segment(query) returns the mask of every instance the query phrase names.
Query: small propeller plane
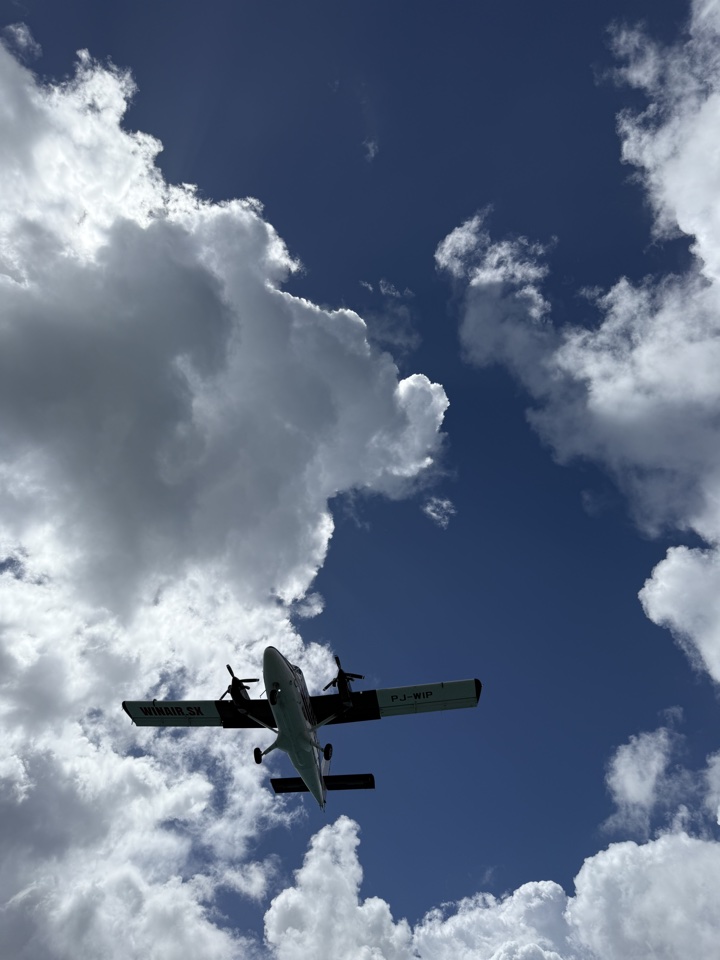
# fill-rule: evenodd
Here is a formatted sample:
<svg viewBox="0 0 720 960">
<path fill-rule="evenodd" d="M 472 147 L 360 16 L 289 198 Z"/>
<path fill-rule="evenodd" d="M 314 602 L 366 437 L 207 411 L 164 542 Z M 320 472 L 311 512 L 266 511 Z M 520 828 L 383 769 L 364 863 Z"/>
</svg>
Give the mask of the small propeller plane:
<svg viewBox="0 0 720 960">
<path fill-rule="evenodd" d="M 300 777 L 270 778 L 275 794 L 309 791 L 324 810 L 327 790 L 373 789 L 375 785 L 373 774 L 328 775 L 333 749 L 331 744 L 320 745 L 317 734 L 320 727 L 331 724 L 370 720 L 399 715 L 476 706 L 482 689 L 481 681 L 474 679 L 355 692 L 350 683 L 365 676 L 344 671 L 337 656 L 338 674 L 322 690 L 336 687 L 337 693 L 309 697 L 302 671 L 273 646 L 267 646 L 263 658 L 263 676 L 268 699 L 250 699 L 247 684 L 259 682 L 256 678 L 237 679 L 229 665 L 231 683 L 218 701 L 123 701 L 123 708 L 137 726 L 222 726 L 226 728 L 266 728 L 277 734 L 274 742 L 264 750 L 255 747 L 254 758 L 259 765 L 264 756 L 277 749 L 286 752 Z"/>
</svg>

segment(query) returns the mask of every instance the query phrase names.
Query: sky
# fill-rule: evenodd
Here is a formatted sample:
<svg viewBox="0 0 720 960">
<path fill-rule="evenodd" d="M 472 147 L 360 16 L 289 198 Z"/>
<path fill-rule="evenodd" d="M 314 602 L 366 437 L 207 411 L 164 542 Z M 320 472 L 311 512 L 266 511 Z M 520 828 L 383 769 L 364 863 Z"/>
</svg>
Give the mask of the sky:
<svg viewBox="0 0 720 960">
<path fill-rule="evenodd" d="M 720 175 L 720 4 L 715 0 L 464 3 L 172 3 L 0 0 L 0 940 L 17 960 L 60 960 L 80 956 L 280 960 L 715 960 L 720 939 L 720 738 L 717 727 L 720 674 Z M 484 684 L 478 709 L 332 728 L 333 773 L 375 773 L 377 790 L 331 795 L 324 813 L 309 797 L 274 797 L 267 778 L 293 772 L 276 752 L 259 768 L 251 757 L 267 732 L 134 728 L 120 707 L 123 699 L 217 698 L 227 686 L 227 662 L 242 676 L 257 676 L 269 642 L 301 666 L 314 694 L 335 675 L 334 654 L 370 688 L 478 677 Z"/>
</svg>

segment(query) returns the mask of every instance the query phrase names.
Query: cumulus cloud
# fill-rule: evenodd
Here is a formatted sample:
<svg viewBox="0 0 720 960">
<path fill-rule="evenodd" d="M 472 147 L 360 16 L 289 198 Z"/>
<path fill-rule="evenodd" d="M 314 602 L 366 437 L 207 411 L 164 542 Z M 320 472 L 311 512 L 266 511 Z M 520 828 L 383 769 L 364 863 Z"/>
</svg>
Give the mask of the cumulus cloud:
<svg viewBox="0 0 720 960">
<path fill-rule="evenodd" d="M 681 547 L 669 548 L 666 558 L 656 566 L 640 593 L 640 598 L 647 616 L 656 623 L 671 630 L 696 666 L 707 671 L 716 682 L 720 682 L 720 555 L 717 548 L 707 549 Z"/>
<path fill-rule="evenodd" d="M 528 417 L 561 461 L 587 457 L 605 465 L 625 492 L 639 526 L 652 535 L 668 529 L 692 530 L 708 543 L 706 549 L 684 547 L 670 550 L 644 587 L 640 598 L 650 619 L 671 629 L 694 661 L 720 683 L 720 609 L 717 604 L 720 533 L 720 379 L 720 222 L 716 214 L 720 183 L 713 159 L 719 149 L 720 61 L 717 54 L 720 14 L 717 3 L 694 2 L 688 35 L 670 48 L 653 43 L 641 30 L 616 29 L 615 49 L 622 62 L 617 77 L 645 93 L 647 109 L 621 114 L 619 125 L 624 161 L 634 165 L 655 214 L 655 236 L 693 236 L 693 265 L 683 274 L 634 283 L 622 278 L 608 291 L 587 293 L 601 319 L 597 325 L 552 328 L 541 286 L 546 270 L 542 249 L 526 241 L 491 241 L 480 214 L 454 231 L 439 245 L 436 260 L 465 291 L 460 335 L 467 358 L 479 365 L 500 361 L 515 373 L 538 403 Z"/>
<path fill-rule="evenodd" d="M 679 958 L 690 955 L 699 960 L 714 960 L 717 953 L 716 879 L 720 874 L 720 843 L 692 838 L 685 833 L 666 835 L 642 845 L 632 842 L 617 843 L 586 860 L 575 879 L 575 894 L 569 897 L 558 884 L 548 881 L 528 883 L 500 899 L 484 892 L 429 913 L 412 929 L 405 920 L 395 921 L 385 900 L 360 895 L 362 873 L 357 856 L 358 825 L 344 816 L 315 835 L 293 885 L 282 891 L 273 901 L 265 917 L 265 939 L 277 960 L 290 960 L 308 956 L 346 960 L 375 957 L 391 960 L 650 960 L 655 957 Z"/>
<path fill-rule="evenodd" d="M 401 382 L 390 356 L 370 349 L 362 319 L 349 310 L 327 311 L 283 292 L 279 285 L 295 265 L 256 202 L 205 203 L 190 190 L 165 185 L 152 161 L 161 146 L 149 136 L 125 132 L 119 124 L 133 84 L 127 75 L 98 67 L 84 54 L 75 80 L 60 88 L 42 88 L 8 55 L 0 67 L 13 108 L 4 115 L 3 323 L 0 379 L 4 468 L 0 495 L 7 503 L 6 538 L 26 543 L 40 527 L 75 550 L 79 577 L 97 587 L 105 601 L 132 584 L 154 591 L 163 577 L 192 562 L 218 564 L 251 595 L 271 589 L 285 601 L 302 596 L 323 561 L 333 526 L 327 502 L 348 488 L 396 493 L 431 461 L 446 401 L 442 388 L 418 374 Z"/>
<path fill-rule="evenodd" d="M 702 840 L 681 833 L 663 836 L 642 846 L 632 842 L 619 843 L 586 860 L 575 880 L 576 894 L 569 904 L 567 914 L 577 938 L 590 955 L 605 960 L 649 959 L 655 957 L 679 958 L 690 955 L 701 960 L 711 960 L 717 953 L 718 931 L 716 893 L 720 867 L 720 844 L 714 841 Z"/>
<path fill-rule="evenodd" d="M 361 901 L 358 894 L 363 873 L 356 852 L 359 841 L 357 823 L 343 816 L 313 837 L 302 867 L 295 875 L 295 885 L 284 890 L 273 900 L 265 916 L 265 938 L 279 960 L 302 960 L 311 956 L 321 960 L 336 960 L 340 958 L 381 957 L 385 960 L 404 960 L 409 956 L 410 932 L 406 921 L 394 922 L 388 905 L 376 896 Z"/>
<path fill-rule="evenodd" d="M 334 531 L 329 501 L 343 491 L 404 495 L 437 457 L 446 394 L 419 373 L 402 379 L 390 356 L 370 345 L 364 321 L 350 310 L 327 310 L 285 293 L 281 284 L 297 265 L 255 200 L 203 201 L 192 186 L 167 184 L 155 164 L 160 142 L 121 125 L 134 85 L 130 75 L 80 53 L 75 76 L 60 84 L 44 84 L 0 46 L 0 682 L 0 819 L 3 825 L 0 939 L 17 958 L 180 956 L 251 956 L 255 946 L 217 923 L 212 901 L 219 889 L 250 898 L 263 897 L 277 866 L 251 857 L 251 842 L 261 829 L 289 823 L 293 813 L 265 790 L 259 768 L 237 762 L 237 742 L 219 730 L 135 730 L 119 708 L 122 698 L 219 696 L 226 683 L 218 672 L 226 661 L 255 676 L 269 638 L 301 666 L 315 689 L 333 670 L 328 650 L 301 642 L 289 618 L 319 613 L 323 600 L 308 591 Z M 244 738 L 247 753 L 266 736 L 261 732 Z"/>
</svg>

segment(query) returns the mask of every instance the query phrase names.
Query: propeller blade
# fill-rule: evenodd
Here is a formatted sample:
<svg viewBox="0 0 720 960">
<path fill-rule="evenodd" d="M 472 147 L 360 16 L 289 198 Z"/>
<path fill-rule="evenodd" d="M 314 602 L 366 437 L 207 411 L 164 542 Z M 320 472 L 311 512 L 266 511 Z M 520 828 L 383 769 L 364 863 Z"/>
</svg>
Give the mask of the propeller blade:
<svg viewBox="0 0 720 960">
<path fill-rule="evenodd" d="M 338 673 L 335 678 L 330 681 L 323 689 L 323 692 L 334 686 L 339 688 L 340 682 L 358 679 L 365 679 L 365 675 L 347 672 L 343 670 L 339 656 L 335 655 L 335 659 L 338 669 Z"/>
<path fill-rule="evenodd" d="M 249 683 L 258 682 L 258 678 L 237 678 L 240 683 Z M 229 664 L 226 664 L 227 669 L 233 679 L 235 679 L 235 675 L 232 668 Z"/>
</svg>

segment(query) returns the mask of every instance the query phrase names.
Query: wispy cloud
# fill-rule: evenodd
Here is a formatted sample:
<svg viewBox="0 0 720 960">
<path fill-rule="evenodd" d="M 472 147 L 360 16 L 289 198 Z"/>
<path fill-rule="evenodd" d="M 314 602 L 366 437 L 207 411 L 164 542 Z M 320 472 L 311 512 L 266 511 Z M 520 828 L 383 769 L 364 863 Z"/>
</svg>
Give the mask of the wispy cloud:
<svg viewBox="0 0 720 960">
<path fill-rule="evenodd" d="M 654 237 L 692 235 L 693 264 L 683 273 L 633 283 L 623 277 L 608 291 L 584 291 L 601 318 L 599 323 L 554 327 L 545 290 L 548 251 L 524 238 L 493 240 L 487 228 L 487 213 L 477 215 L 453 231 L 439 246 L 435 258 L 463 296 L 460 335 L 466 359 L 480 367 L 502 362 L 522 382 L 536 404 L 527 417 L 561 462 L 585 458 L 603 464 L 623 492 L 638 524 L 646 534 L 693 531 L 706 545 L 672 547 L 647 581 L 639 597 L 650 620 L 670 628 L 695 665 L 720 684 L 720 378 L 720 234 L 716 212 L 720 188 L 715 157 L 720 150 L 720 126 L 715 122 L 720 96 L 720 62 L 717 55 L 720 18 L 718 3 L 696 0 L 687 37 L 668 47 L 650 41 L 641 30 L 615 30 L 615 49 L 623 61 L 618 77 L 645 93 L 647 108 L 623 113 L 618 121 L 624 160 L 634 165 L 655 215 Z M 607 782 L 616 810 L 604 826 L 648 841 L 616 843 L 586 860 L 575 879 L 576 895 L 560 902 L 551 936 L 547 922 L 534 927 L 539 956 L 607 958 L 660 955 L 713 957 L 719 929 L 706 892 L 720 884 L 720 846 L 712 839 L 718 811 L 718 754 L 709 757 L 704 770 L 687 770 L 676 760 L 682 739 L 670 725 L 632 737 L 617 749 L 608 766 Z M 529 884 L 512 894 L 513 900 L 525 890 L 539 900 L 539 888 Z"/>
<path fill-rule="evenodd" d="M 26 24 L 22 22 L 18 22 L 7 26 L 2 29 L 3 42 L 19 57 L 25 60 L 30 60 L 35 59 L 42 54 L 42 48 L 35 40 Z"/>
<path fill-rule="evenodd" d="M 423 505 L 422 509 L 426 516 L 443 529 L 447 528 L 451 519 L 456 513 L 456 509 L 451 500 L 434 496 L 427 499 Z"/>
<path fill-rule="evenodd" d="M 368 163 L 373 162 L 379 151 L 379 144 L 376 138 L 368 138 L 363 141 L 363 146 L 365 150 L 365 158 Z"/>
<path fill-rule="evenodd" d="M 621 114 L 619 126 L 625 161 L 634 165 L 655 212 L 655 235 L 692 234 L 694 264 L 682 275 L 648 279 L 639 285 L 622 278 L 607 292 L 586 293 L 602 317 L 599 326 L 552 327 L 542 285 L 547 269 L 543 248 L 526 240 L 491 241 L 481 214 L 451 233 L 437 249 L 437 262 L 466 290 L 460 334 L 467 358 L 480 366 L 498 361 L 510 367 L 539 403 L 528 417 L 562 462 L 587 457 L 605 465 L 625 493 L 638 524 L 648 533 L 692 529 L 708 546 L 672 548 L 649 579 L 640 596 L 648 617 L 671 628 L 692 659 L 720 683 L 720 561 L 717 553 L 720 542 L 720 437 L 718 433 L 720 406 L 720 233 L 715 212 L 720 183 L 711 159 L 720 149 L 719 126 L 712 120 L 720 92 L 720 67 L 714 53 L 720 21 L 716 5 L 696 2 L 688 41 L 664 49 L 635 30 L 615 31 L 616 52 L 626 61 L 618 74 L 647 95 L 648 109 Z"/>
</svg>

